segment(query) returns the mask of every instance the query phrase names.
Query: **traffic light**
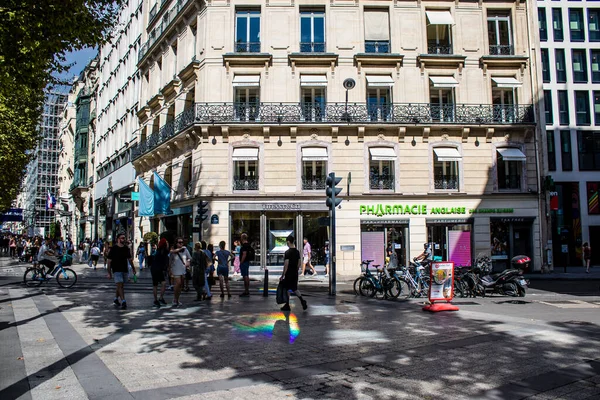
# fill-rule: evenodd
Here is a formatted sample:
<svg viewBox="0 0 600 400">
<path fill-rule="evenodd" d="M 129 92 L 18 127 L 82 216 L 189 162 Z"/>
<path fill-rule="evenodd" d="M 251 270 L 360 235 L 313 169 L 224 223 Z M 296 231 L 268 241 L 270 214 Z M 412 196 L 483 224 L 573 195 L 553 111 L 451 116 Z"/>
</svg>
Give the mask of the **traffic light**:
<svg viewBox="0 0 600 400">
<path fill-rule="evenodd" d="M 200 224 L 208 218 L 208 204 L 210 204 L 206 201 L 200 201 L 197 205 L 197 214 L 195 219 L 195 223 Z"/>
<path fill-rule="evenodd" d="M 326 197 L 327 195 L 326 204 L 330 209 L 335 209 L 342 201 L 342 199 L 335 197 L 341 192 L 341 188 L 335 186 L 340 183 L 342 179 L 341 177 L 336 177 L 334 173 L 330 173 L 326 179 Z"/>
</svg>

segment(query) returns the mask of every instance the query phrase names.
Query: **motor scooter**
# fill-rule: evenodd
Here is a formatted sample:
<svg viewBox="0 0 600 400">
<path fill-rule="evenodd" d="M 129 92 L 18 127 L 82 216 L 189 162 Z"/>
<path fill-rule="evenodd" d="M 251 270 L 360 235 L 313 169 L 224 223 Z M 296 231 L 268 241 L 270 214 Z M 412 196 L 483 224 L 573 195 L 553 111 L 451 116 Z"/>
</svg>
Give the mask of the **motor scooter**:
<svg viewBox="0 0 600 400">
<path fill-rule="evenodd" d="M 480 268 L 480 277 L 479 282 L 484 288 L 486 292 L 496 293 L 509 296 L 518 297 L 525 297 L 528 283 L 522 276 L 523 270 L 527 269 L 531 260 L 528 256 L 522 255 L 511 258 L 511 268 L 507 269 L 496 274 L 491 275 L 491 261 Z"/>
</svg>

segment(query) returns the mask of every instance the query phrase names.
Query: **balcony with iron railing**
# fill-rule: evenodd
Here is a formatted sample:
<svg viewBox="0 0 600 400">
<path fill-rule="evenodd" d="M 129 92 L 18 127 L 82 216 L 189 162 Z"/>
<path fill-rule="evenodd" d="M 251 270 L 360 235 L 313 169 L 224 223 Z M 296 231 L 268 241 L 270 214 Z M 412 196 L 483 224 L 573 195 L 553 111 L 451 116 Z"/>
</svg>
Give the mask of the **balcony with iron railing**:
<svg viewBox="0 0 600 400">
<path fill-rule="evenodd" d="M 427 52 L 427 54 L 432 55 L 452 55 L 453 53 L 453 48 L 451 44 L 439 44 L 434 41 L 428 43 Z"/>
<path fill-rule="evenodd" d="M 302 176 L 302 190 L 320 190 L 325 189 L 326 185 L 326 178 L 325 176 L 319 177 L 314 176 L 312 177 Z"/>
<path fill-rule="evenodd" d="M 259 189 L 259 181 L 257 177 L 234 177 L 233 182 L 233 191 L 255 191 Z"/>
<path fill-rule="evenodd" d="M 165 125 L 132 148 L 131 158 L 134 160 L 193 125 L 238 124 L 294 125 L 299 124 L 355 124 L 450 125 L 535 125 L 535 120 L 532 105 L 453 104 L 443 105 L 420 103 L 391 103 L 387 104 L 345 103 L 232 103 L 198 103 L 179 114 L 174 120 L 168 121 Z"/>
<path fill-rule="evenodd" d="M 259 42 L 235 42 L 234 45 L 234 49 L 235 53 L 260 53 L 261 47 L 261 43 Z"/>
<path fill-rule="evenodd" d="M 380 175 L 376 174 L 370 174 L 369 186 L 370 190 L 395 190 L 395 178 L 387 174 Z"/>
<path fill-rule="evenodd" d="M 514 46 L 512 45 L 490 45 L 489 48 L 489 53 L 490 55 L 501 56 L 511 56 L 515 54 L 514 51 Z"/>
<path fill-rule="evenodd" d="M 386 53 L 384 54 L 390 53 L 390 42 L 388 41 L 365 41 L 365 53 Z"/>
<path fill-rule="evenodd" d="M 300 42 L 300 52 L 303 53 L 325 53 L 326 51 L 326 43 L 324 42 Z"/>
<path fill-rule="evenodd" d="M 438 190 L 459 190 L 459 179 L 458 175 L 441 174 L 437 174 L 434 178 L 434 188 Z"/>
</svg>

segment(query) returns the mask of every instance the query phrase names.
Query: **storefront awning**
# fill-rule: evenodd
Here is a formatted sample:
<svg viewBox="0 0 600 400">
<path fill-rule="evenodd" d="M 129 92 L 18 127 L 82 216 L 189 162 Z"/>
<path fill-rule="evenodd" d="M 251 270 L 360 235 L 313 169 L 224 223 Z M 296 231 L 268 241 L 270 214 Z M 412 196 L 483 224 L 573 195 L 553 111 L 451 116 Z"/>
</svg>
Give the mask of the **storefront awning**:
<svg viewBox="0 0 600 400">
<path fill-rule="evenodd" d="M 526 161 L 526 157 L 524 153 L 522 153 L 519 149 L 515 148 L 500 148 L 496 151 L 503 157 L 501 158 L 505 161 Z"/>
<path fill-rule="evenodd" d="M 377 161 L 381 160 L 388 161 L 386 160 L 395 161 L 396 159 L 396 155 L 394 149 L 390 147 L 370 147 L 369 150 L 371 159 Z"/>
<path fill-rule="evenodd" d="M 426 14 L 429 25 L 453 25 L 454 23 L 453 17 L 449 11 L 426 11 Z"/>
<path fill-rule="evenodd" d="M 441 162 L 457 162 L 462 161 L 462 157 L 456 148 L 444 147 L 433 148 L 437 158 L 437 160 Z"/>
<path fill-rule="evenodd" d="M 328 157 L 327 153 L 327 149 L 323 147 L 306 147 L 302 149 L 302 161 L 327 161 Z"/>
<path fill-rule="evenodd" d="M 258 87 L 260 84 L 260 75 L 235 75 L 234 79 L 233 80 L 233 86 L 236 87 Z"/>
<path fill-rule="evenodd" d="M 430 80 L 434 88 L 451 88 L 456 87 L 458 86 L 458 82 L 454 77 L 450 76 L 430 76 Z"/>
<path fill-rule="evenodd" d="M 367 83 L 369 87 L 392 87 L 394 84 L 394 80 L 390 77 L 392 76 L 382 75 L 367 75 L 366 77 Z"/>
<path fill-rule="evenodd" d="M 495 83 L 498 88 L 514 88 L 522 86 L 522 83 L 517 80 L 517 79 L 510 77 L 492 77 L 492 81 Z"/>
<path fill-rule="evenodd" d="M 303 87 L 326 87 L 327 85 L 327 80 L 326 75 L 301 75 L 300 80 L 300 85 Z"/>
<path fill-rule="evenodd" d="M 258 160 L 258 148 L 234 148 L 232 157 L 233 161 L 247 161 Z"/>
</svg>

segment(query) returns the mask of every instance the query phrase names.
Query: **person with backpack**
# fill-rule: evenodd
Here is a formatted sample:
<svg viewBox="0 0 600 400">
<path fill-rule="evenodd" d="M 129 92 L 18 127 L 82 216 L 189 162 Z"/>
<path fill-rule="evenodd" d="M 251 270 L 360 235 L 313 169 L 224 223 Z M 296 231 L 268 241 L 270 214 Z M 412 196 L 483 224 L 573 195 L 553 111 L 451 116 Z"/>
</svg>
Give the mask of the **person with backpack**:
<svg viewBox="0 0 600 400">
<path fill-rule="evenodd" d="M 248 241 L 248 236 L 245 232 L 241 236 L 241 243 L 242 243 L 240 251 L 240 271 L 243 278 L 244 284 L 244 292 L 239 297 L 250 297 L 249 286 L 250 282 L 249 277 L 249 273 L 250 261 L 254 259 L 254 249 L 250 245 Z"/>
</svg>

